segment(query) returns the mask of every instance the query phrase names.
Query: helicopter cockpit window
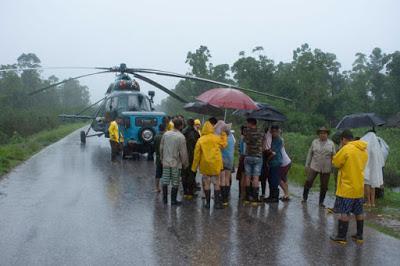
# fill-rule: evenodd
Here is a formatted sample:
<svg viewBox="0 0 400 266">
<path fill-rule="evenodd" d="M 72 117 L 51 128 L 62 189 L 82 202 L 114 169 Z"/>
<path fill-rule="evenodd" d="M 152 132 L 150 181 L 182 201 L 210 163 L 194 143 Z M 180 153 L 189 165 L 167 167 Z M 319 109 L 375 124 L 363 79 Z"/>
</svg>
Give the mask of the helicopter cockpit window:
<svg viewBox="0 0 400 266">
<path fill-rule="evenodd" d="M 130 95 L 128 100 L 129 110 L 130 111 L 151 111 L 150 103 L 148 99 L 148 98 L 141 94 L 136 94 L 138 95 Z"/>
<path fill-rule="evenodd" d="M 118 97 L 114 97 L 109 99 L 108 99 L 105 106 L 106 106 L 106 111 L 112 111 L 117 109 L 119 104 Z"/>
</svg>

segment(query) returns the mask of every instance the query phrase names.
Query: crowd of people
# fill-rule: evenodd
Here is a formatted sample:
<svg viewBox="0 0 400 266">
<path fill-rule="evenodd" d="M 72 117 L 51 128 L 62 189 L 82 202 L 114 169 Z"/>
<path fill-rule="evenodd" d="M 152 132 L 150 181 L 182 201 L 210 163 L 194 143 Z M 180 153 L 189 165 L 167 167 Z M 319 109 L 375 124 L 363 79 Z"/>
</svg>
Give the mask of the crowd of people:
<svg viewBox="0 0 400 266">
<path fill-rule="evenodd" d="M 201 195 L 204 200 L 203 207 L 209 209 L 213 198 L 215 209 L 222 209 L 229 205 L 232 181 L 232 173 L 236 172 L 239 190 L 239 199 L 245 204 L 256 206 L 260 204 L 275 204 L 280 201 L 290 201 L 287 176 L 291 165 L 291 159 L 286 151 L 280 128 L 277 124 L 261 130 L 256 119 L 248 118 L 246 124 L 241 127 L 240 138 L 237 144 L 230 124 L 212 117 L 202 125 L 200 120 L 189 119 L 185 121 L 183 116 L 177 116 L 159 126 L 159 132 L 154 138 L 156 159 L 156 192 L 162 192 L 163 203 L 168 205 L 170 185 L 170 205 L 180 205 L 178 198 L 179 187 L 182 183 L 184 199 L 190 200 L 197 196 L 196 192 L 202 190 Z M 390 149 L 382 138 L 377 137 L 373 130 L 368 132 L 361 138 L 354 137 L 350 130 L 343 130 L 336 142 L 329 139 L 329 128 L 322 127 L 317 130 L 317 138 L 313 140 L 308 151 L 305 167 L 306 178 L 304 186 L 302 203 L 306 203 L 315 179 L 319 176 L 320 182 L 319 207 L 325 208 L 324 202 L 328 188 L 329 181 L 332 171 L 335 177 L 336 199 L 333 209 L 328 207 L 328 211 L 339 215 L 337 235 L 330 238 L 337 243 L 346 243 L 346 238 L 350 215 L 354 213 L 357 223 L 357 233 L 351 238 L 358 243 L 363 243 L 363 206 L 375 206 L 375 189 L 383 186 L 383 168 Z M 117 121 L 111 123 L 109 128 L 112 156 L 114 160 L 117 145 L 114 140 L 121 138 L 117 129 Z M 239 162 L 236 169 L 234 165 L 234 150 L 238 146 Z M 198 171 L 202 178 L 201 186 L 195 181 Z M 270 195 L 266 196 L 266 185 L 268 181 Z M 284 195 L 280 197 L 280 187 Z"/>
<path fill-rule="evenodd" d="M 156 191 L 163 193 L 163 202 L 168 204 L 168 186 L 171 185 L 171 205 L 177 205 L 181 203 L 177 198 L 177 191 L 181 181 L 183 189 L 183 199 L 191 199 L 196 196 L 198 189 L 196 181 L 196 175 L 199 170 L 202 177 L 202 194 L 205 208 L 210 208 L 213 197 L 215 209 L 221 209 L 229 205 L 230 191 L 232 180 L 232 173 L 235 172 L 234 159 L 235 147 L 238 146 L 240 156 L 236 174 L 239 185 L 239 196 L 245 204 L 257 205 L 265 202 L 272 203 L 289 200 L 287 176 L 291 161 L 285 150 L 283 140 L 280 135 L 280 128 L 275 124 L 265 131 L 257 128 L 257 120 L 249 118 L 246 125 L 241 127 L 241 136 L 237 145 L 231 125 L 213 117 L 207 120 L 202 127 L 199 120 L 188 119 L 185 123 L 181 117 L 175 117 L 172 121 L 159 126 L 159 134 L 155 137 L 156 160 Z M 267 180 L 269 185 L 270 196 L 265 197 Z M 279 198 L 279 185 L 284 192 L 284 196 Z"/>
</svg>

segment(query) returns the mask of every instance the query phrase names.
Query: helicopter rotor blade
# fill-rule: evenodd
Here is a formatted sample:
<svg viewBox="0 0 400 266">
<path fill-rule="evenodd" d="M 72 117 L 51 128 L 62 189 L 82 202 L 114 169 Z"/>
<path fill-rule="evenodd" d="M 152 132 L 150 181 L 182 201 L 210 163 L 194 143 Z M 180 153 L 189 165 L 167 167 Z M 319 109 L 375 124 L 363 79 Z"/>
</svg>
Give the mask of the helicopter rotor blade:
<svg viewBox="0 0 400 266">
<path fill-rule="evenodd" d="M 77 113 L 76 115 L 80 115 L 86 111 L 90 109 L 94 106 L 98 104 L 106 99 L 106 97 L 103 98 L 88 106 L 84 109 Z"/>
<path fill-rule="evenodd" d="M 128 73 L 145 73 L 158 75 L 165 76 L 175 77 L 179 78 L 192 80 L 205 82 L 223 86 L 225 87 L 237 89 L 242 91 L 254 93 L 262 95 L 279 99 L 292 102 L 293 100 L 288 98 L 271 94 L 254 90 L 248 89 L 243 88 L 229 84 L 208 79 L 196 77 L 195 76 L 183 75 L 171 72 L 161 71 L 162 70 L 146 69 L 139 68 L 133 69 L 129 68 L 126 72 L 131 71 Z"/>
<path fill-rule="evenodd" d="M 188 103 L 188 101 L 184 99 L 172 91 L 170 90 L 158 83 L 153 80 L 139 74 L 135 73 L 131 73 L 136 78 L 141 80 L 152 85 L 157 88 L 168 94 L 172 97 L 178 100 L 183 103 Z M 130 72 L 127 71 L 127 73 L 130 73 Z"/>
<path fill-rule="evenodd" d="M 50 85 L 34 91 L 29 93 L 28 95 L 32 96 L 33 95 L 42 92 L 46 90 L 57 86 L 65 83 L 69 81 L 78 79 L 89 76 L 106 73 L 108 73 L 111 71 L 99 71 L 101 72 L 97 72 L 83 75 L 67 79 L 64 80 L 60 82 L 54 83 Z"/>
<path fill-rule="evenodd" d="M 10 68 L 0 69 L 0 72 L 10 72 L 14 71 L 15 72 L 19 71 L 32 70 L 49 70 L 66 69 L 68 70 L 73 69 L 97 69 L 94 67 L 76 67 L 66 66 L 62 66 L 60 67 L 40 67 L 22 68 Z"/>
</svg>

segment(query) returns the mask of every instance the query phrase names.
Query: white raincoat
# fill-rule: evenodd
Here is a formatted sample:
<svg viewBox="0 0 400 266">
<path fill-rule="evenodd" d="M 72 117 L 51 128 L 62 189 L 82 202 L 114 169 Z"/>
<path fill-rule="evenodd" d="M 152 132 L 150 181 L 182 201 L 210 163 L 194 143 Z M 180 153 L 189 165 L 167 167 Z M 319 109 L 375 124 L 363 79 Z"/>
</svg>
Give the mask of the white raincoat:
<svg viewBox="0 0 400 266">
<path fill-rule="evenodd" d="M 375 133 L 369 132 L 360 139 L 367 142 L 368 144 L 367 148 L 368 152 L 368 159 L 366 167 L 364 173 L 364 180 L 366 185 L 369 185 L 374 188 L 379 188 L 383 183 L 383 173 L 382 169 L 385 163 L 385 161 L 381 146 L 377 137 Z"/>
</svg>

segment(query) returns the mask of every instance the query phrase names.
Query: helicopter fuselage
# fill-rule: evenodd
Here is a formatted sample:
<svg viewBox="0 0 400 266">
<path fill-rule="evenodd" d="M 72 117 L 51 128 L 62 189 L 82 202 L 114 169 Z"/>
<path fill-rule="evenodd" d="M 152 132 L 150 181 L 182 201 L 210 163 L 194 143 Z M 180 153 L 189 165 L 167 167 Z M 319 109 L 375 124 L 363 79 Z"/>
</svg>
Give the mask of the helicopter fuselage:
<svg viewBox="0 0 400 266">
<path fill-rule="evenodd" d="M 101 132 L 108 138 L 108 131 L 109 123 L 117 117 L 123 118 L 123 124 L 118 126 L 123 133 L 124 139 L 123 157 L 129 156 L 136 152 L 139 153 L 147 153 L 152 155 L 154 151 L 154 137 L 159 131 L 159 125 L 165 122 L 166 113 L 160 112 L 155 112 L 152 106 L 152 98 L 154 94 L 149 93 L 150 97 L 135 89 L 133 90 L 128 88 L 135 82 L 129 80 L 129 85 L 126 90 L 119 88 L 120 80 L 116 80 L 109 88 L 109 92 L 96 114 L 96 118 L 92 122 L 91 126 L 94 131 Z"/>
</svg>

